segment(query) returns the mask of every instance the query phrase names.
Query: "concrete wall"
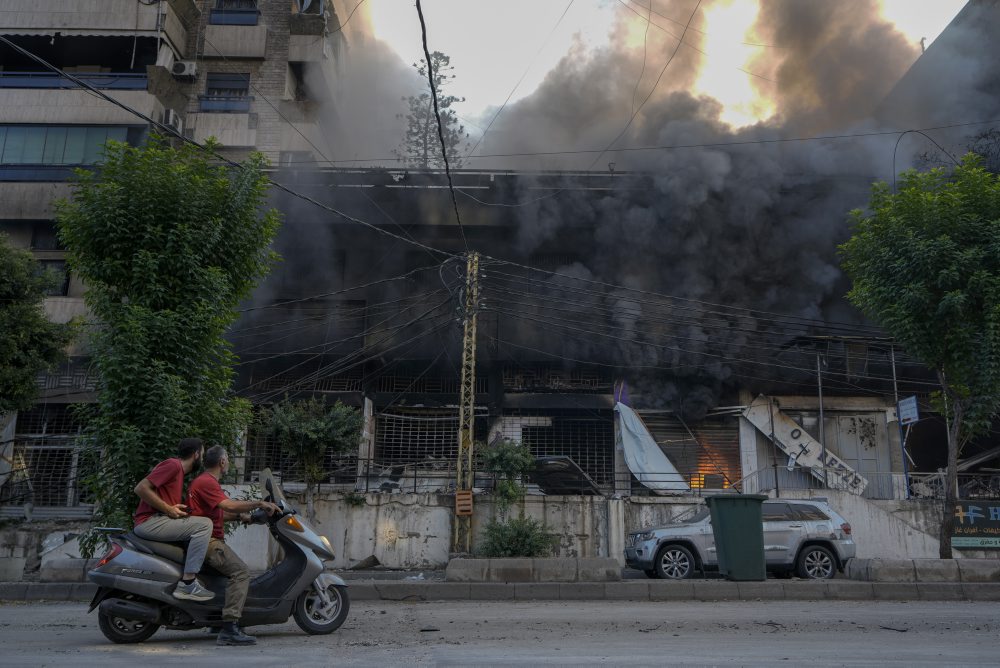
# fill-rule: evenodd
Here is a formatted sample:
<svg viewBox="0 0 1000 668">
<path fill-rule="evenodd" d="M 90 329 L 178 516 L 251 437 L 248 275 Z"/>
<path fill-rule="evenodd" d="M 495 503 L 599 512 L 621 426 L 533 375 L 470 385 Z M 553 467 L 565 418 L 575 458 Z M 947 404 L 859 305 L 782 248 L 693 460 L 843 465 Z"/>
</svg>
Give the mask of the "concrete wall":
<svg viewBox="0 0 1000 668">
<path fill-rule="evenodd" d="M 65 183 L 21 182 L 0 182 L 0 219 L 7 220 L 27 219 L 42 220 L 49 220 L 54 218 L 54 202 L 60 199 L 69 197 L 71 193 L 71 187 Z M 27 235 L 23 244 L 24 248 L 31 243 L 31 231 L 30 226 L 25 226 L 23 233 Z"/>
<path fill-rule="evenodd" d="M 940 523 L 940 504 L 915 500 L 903 501 L 895 500 L 871 501 L 847 492 L 832 490 L 797 490 L 794 494 L 782 494 L 782 498 L 827 498 L 831 507 L 851 524 L 853 536 L 857 545 L 857 557 L 894 559 L 937 558 L 939 554 L 939 542 L 936 537 L 937 527 Z"/>
<path fill-rule="evenodd" d="M 330 539 L 336 555 L 334 568 L 350 568 L 362 563 L 377 564 L 390 569 L 441 569 L 449 562 L 453 501 L 451 496 L 432 494 L 388 494 L 346 495 L 333 493 L 321 496 L 316 502 L 318 530 Z M 702 504 L 696 497 L 639 497 L 612 499 L 602 497 L 532 496 L 511 511 L 544 521 L 551 532 L 560 536 L 555 556 L 574 558 L 611 557 L 620 561 L 627 532 L 675 521 Z M 940 515 L 936 504 L 919 501 L 889 501 L 871 502 L 848 493 L 828 490 L 821 495 L 851 524 L 860 559 L 936 559 L 938 555 L 937 528 Z M 44 562 L 42 542 L 56 531 L 79 531 L 78 527 L 59 528 L 46 523 L 25 523 L 0 535 L 0 577 L 11 578 L 14 571 L 37 568 L 40 556 Z M 275 554 L 265 527 L 240 528 L 226 540 L 254 571 L 264 570 Z M 489 497 L 476 497 L 474 521 L 474 550 L 479 544 L 482 527 L 494 513 Z M 1000 560 L 1000 551 L 956 550 L 956 557 Z M 78 556 L 75 540 L 55 547 L 49 556 L 67 559 Z M 805 493 L 781 498 L 810 498 Z M 231 494 L 238 498 L 240 488 Z"/>
</svg>

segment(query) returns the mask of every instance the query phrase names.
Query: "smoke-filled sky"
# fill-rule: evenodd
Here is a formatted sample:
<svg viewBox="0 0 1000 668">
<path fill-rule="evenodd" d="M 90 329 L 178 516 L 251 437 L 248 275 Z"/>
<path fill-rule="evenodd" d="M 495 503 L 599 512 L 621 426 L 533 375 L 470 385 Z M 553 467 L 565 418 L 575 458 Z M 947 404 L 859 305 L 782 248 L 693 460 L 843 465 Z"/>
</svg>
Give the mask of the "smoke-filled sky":
<svg viewBox="0 0 1000 668">
<path fill-rule="evenodd" d="M 646 24 L 644 17 L 652 13 L 654 35 L 644 35 L 656 40 L 656 32 L 679 30 L 690 15 L 694 2 L 661 0 L 587 0 L 574 1 L 567 11 L 568 0 L 423 0 L 430 49 L 451 54 L 457 78 L 456 89 L 466 99 L 459 109 L 465 118 L 488 121 L 493 107 L 501 105 L 513 89 L 511 103 L 531 94 L 565 55 L 575 49 L 598 50 L 623 37 L 629 46 L 641 50 Z M 698 66 L 697 88 L 726 103 L 726 118 L 737 125 L 757 119 L 769 106 L 753 99 L 768 96 L 767 87 L 756 83 L 753 76 L 741 70 L 764 48 L 741 42 L 762 43 L 754 23 L 760 14 L 757 0 L 706 1 L 691 25 L 698 30 L 689 39 L 708 54 Z M 418 18 L 412 0 L 367 0 L 353 20 L 368 21 L 369 30 L 379 39 L 385 41 L 407 64 L 423 58 Z M 899 30 L 917 54 L 922 37 L 929 46 L 967 0 L 882 0 L 878 4 L 879 15 Z M 658 54 L 650 53 L 650 67 L 657 66 Z M 783 0 L 787 4 L 811 4 L 806 0 Z M 513 90 L 523 74 L 524 80 Z"/>
<path fill-rule="evenodd" d="M 842 129 L 866 117 L 965 4 L 965 0 L 667 0 L 507 0 L 423 0 L 430 49 L 449 54 L 455 77 L 445 92 L 465 99 L 454 105 L 470 138 L 459 152 L 481 156 L 499 153 L 580 150 L 607 146 L 621 133 L 614 147 L 642 146 L 641 138 L 655 139 L 652 129 L 670 118 L 663 114 L 677 111 L 670 97 L 683 92 L 701 120 L 729 133 L 764 129 L 814 133 Z M 420 92 L 425 84 L 409 65 L 422 57 L 419 20 L 410 0 L 344 0 L 344 15 L 356 9 L 344 29 L 346 47 L 340 57 L 333 112 L 341 135 L 332 141 L 332 160 L 373 160 L 369 165 L 387 165 L 404 131 L 405 96 Z M 461 166 L 562 169 L 603 168 L 609 160 L 595 154 L 583 157 L 509 161 L 475 157 Z M 619 169 L 649 166 L 618 155 Z"/>
</svg>

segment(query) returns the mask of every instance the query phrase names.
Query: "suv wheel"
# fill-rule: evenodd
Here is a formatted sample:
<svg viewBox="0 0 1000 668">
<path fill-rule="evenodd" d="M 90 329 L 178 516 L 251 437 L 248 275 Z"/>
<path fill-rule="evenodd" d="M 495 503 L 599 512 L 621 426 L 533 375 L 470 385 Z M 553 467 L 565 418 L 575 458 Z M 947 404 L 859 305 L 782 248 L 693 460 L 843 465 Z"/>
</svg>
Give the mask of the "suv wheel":
<svg viewBox="0 0 1000 668">
<path fill-rule="evenodd" d="M 800 577 L 808 579 L 832 579 L 836 570 L 836 561 L 829 549 L 818 545 L 812 545 L 803 549 L 799 556 L 797 569 Z"/>
<path fill-rule="evenodd" d="M 692 577 L 695 569 L 695 561 L 693 555 L 686 547 L 676 544 L 664 546 L 658 551 L 655 564 L 656 573 L 660 578 L 678 580 Z"/>
</svg>

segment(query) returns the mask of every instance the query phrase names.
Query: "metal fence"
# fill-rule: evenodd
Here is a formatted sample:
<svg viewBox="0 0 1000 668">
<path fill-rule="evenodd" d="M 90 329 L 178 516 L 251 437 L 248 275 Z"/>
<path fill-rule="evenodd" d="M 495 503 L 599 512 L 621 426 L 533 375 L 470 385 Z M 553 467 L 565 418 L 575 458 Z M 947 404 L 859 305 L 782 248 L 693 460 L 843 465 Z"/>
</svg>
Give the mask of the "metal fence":
<svg viewBox="0 0 1000 668">
<path fill-rule="evenodd" d="M 71 406 L 59 404 L 47 405 L 43 404 L 18 414 L 12 440 L 0 446 L 8 471 L 0 486 L 0 505 L 19 505 L 72 507 L 91 502 L 80 482 L 86 474 L 86 459 L 78 441 L 80 426 Z"/>
</svg>

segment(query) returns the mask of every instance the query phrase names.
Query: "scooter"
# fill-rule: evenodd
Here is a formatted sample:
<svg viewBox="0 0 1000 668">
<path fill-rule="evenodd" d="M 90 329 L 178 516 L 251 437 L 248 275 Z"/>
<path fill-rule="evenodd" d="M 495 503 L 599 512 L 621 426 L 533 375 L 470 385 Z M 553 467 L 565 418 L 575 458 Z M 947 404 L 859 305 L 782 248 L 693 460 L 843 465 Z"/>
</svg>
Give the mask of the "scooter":
<svg viewBox="0 0 1000 668">
<path fill-rule="evenodd" d="M 108 538 L 111 547 L 87 575 L 99 588 L 87 613 L 97 609 L 100 629 L 107 638 L 116 643 L 139 643 L 149 638 L 161 627 L 184 630 L 221 627 L 227 578 L 206 565 L 198 576 L 204 586 L 216 594 L 211 601 L 202 602 L 174 599 L 172 592 L 182 573 L 186 544 L 149 541 L 118 528 L 99 528 Z M 244 627 L 285 623 L 291 615 L 299 627 L 308 634 L 328 634 L 340 627 L 348 615 L 350 602 L 346 583 L 334 574 L 324 572 L 324 561 L 335 557 L 329 540 L 318 534 L 290 505 L 268 468 L 260 474 L 266 500 L 276 503 L 280 510 L 272 515 L 261 509 L 251 513 L 251 524 L 266 524 L 284 554 L 271 568 L 251 581 L 240 624 Z"/>
</svg>

